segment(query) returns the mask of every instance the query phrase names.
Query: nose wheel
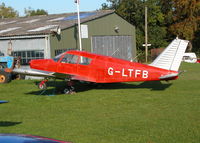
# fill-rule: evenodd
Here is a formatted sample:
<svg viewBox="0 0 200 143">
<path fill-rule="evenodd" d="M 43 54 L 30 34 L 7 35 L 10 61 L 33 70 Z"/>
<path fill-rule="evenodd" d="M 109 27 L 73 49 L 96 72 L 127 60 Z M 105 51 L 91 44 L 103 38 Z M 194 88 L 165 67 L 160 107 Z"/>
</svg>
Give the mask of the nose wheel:
<svg viewBox="0 0 200 143">
<path fill-rule="evenodd" d="M 38 88 L 42 90 L 48 89 L 47 88 L 46 82 L 49 80 L 46 79 L 42 81 L 38 84 Z"/>
</svg>

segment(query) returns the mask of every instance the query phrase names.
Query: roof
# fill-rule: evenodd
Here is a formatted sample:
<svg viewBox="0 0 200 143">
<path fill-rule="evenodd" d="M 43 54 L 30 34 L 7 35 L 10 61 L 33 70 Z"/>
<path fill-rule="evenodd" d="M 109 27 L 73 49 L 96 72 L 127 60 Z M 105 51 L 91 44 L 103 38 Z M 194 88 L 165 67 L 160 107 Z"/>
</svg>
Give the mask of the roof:
<svg viewBox="0 0 200 143">
<path fill-rule="evenodd" d="M 18 36 L 25 35 L 42 35 L 51 33 L 51 30 L 60 27 L 61 30 L 72 27 L 73 26 L 77 23 L 77 13 L 66 13 L 62 14 L 44 15 L 39 16 L 25 17 L 16 18 L 0 19 L 0 37 Z M 114 11 L 112 10 L 98 10 L 100 11 L 81 12 L 80 15 L 81 23 L 87 22 L 114 13 Z"/>
</svg>

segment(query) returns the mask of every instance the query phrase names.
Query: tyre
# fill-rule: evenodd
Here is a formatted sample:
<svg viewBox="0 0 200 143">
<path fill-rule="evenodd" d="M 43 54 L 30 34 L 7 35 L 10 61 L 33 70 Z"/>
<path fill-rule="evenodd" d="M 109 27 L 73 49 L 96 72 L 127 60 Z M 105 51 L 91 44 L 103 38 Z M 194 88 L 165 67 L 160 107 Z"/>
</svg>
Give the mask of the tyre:
<svg viewBox="0 0 200 143">
<path fill-rule="evenodd" d="M 65 88 L 63 92 L 65 93 L 63 94 L 70 94 L 70 90 L 67 88 Z"/>
<path fill-rule="evenodd" d="M 38 86 L 39 89 L 43 90 L 47 89 L 47 87 L 46 83 L 39 83 Z"/>
<path fill-rule="evenodd" d="M 11 74 L 4 71 L 1 71 L 0 69 L 0 84 L 7 83 L 9 83 L 11 80 Z"/>
</svg>

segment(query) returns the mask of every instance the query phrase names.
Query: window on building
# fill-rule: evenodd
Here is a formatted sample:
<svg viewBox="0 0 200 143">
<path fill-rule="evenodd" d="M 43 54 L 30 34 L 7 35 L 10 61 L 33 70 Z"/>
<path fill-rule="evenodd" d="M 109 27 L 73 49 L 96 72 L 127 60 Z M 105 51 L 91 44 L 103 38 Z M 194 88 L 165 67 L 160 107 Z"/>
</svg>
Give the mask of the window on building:
<svg viewBox="0 0 200 143">
<path fill-rule="evenodd" d="M 28 65 L 31 60 L 36 59 L 44 59 L 44 51 L 42 50 L 35 50 L 33 51 L 14 51 L 13 54 L 15 57 L 20 57 L 21 59 L 21 65 Z"/>
</svg>

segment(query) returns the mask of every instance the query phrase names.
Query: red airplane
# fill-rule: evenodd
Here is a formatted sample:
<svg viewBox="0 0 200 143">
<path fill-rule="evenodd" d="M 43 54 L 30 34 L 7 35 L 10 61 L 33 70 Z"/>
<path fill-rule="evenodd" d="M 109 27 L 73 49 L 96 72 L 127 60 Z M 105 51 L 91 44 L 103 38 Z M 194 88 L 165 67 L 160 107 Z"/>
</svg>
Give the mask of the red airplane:
<svg viewBox="0 0 200 143">
<path fill-rule="evenodd" d="M 178 70 L 182 60 L 183 54 L 184 54 L 188 44 L 188 41 L 179 39 L 175 39 L 150 65 L 143 64 L 120 59 L 87 52 L 83 51 L 68 51 L 59 55 L 52 59 L 45 59 L 31 60 L 30 67 L 36 70 L 29 71 L 25 71 L 21 72 L 21 73 L 39 76 L 51 77 L 55 78 L 64 79 L 84 81 L 96 83 L 105 83 L 128 82 L 149 81 L 168 80 L 173 80 L 177 79 L 180 73 Z M 40 83 L 41 89 L 47 80 L 45 80 Z"/>
</svg>

